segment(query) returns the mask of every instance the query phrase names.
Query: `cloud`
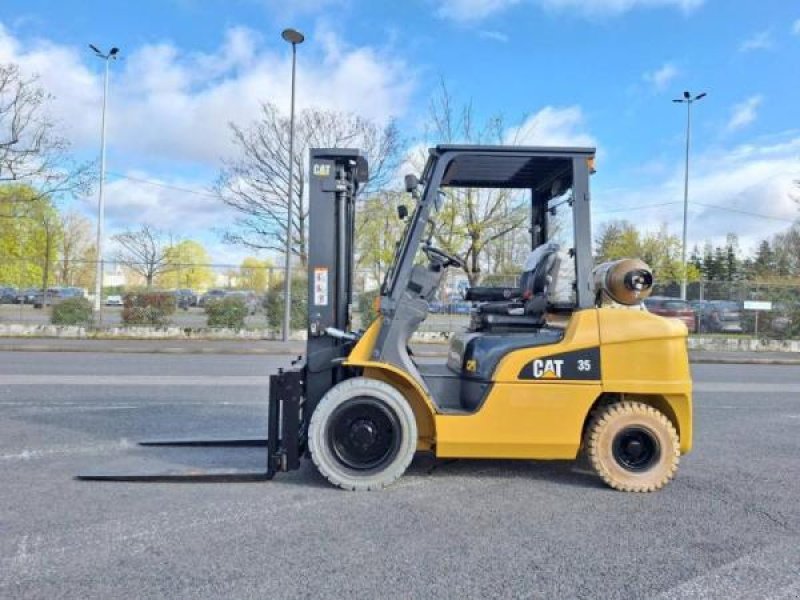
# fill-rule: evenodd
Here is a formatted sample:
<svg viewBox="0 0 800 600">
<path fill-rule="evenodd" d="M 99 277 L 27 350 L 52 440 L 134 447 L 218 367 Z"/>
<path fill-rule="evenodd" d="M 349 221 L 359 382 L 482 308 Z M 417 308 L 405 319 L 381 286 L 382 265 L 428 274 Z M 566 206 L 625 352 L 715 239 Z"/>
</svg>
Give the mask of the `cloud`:
<svg viewBox="0 0 800 600">
<path fill-rule="evenodd" d="M 730 118 L 726 126 L 726 130 L 730 132 L 743 128 L 756 120 L 758 109 L 763 101 L 763 96 L 759 95 L 754 95 L 733 107 Z"/>
<path fill-rule="evenodd" d="M 663 8 L 673 8 L 688 13 L 703 5 L 705 0 L 538 0 L 539 4 L 548 9 L 562 11 L 576 12 L 584 16 L 596 17 L 609 16 L 617 16 L 636 9 Z"/>
<path fill-rule="evenodd" d="M 111 235 L 126 228 L 134 228 L 146 224 L 174 232 L 182 236 L 191 236 L 192 232 L 207 232 L 233 219 L 233 213 L 217 200 L 211 192 L 205 189 L 202 183 L 188 178 L 159 178 L 141 170 L 127 170 L 121 174 L 110 173 L 105 190 L 106 204 L 106 223 Z M 87 213 L 93 211 L 96 205 L 96 197 L 84 198 L 81 205 Z"/>
<path fill-rule="evenodd" d="M 490 40 L 502 43 L 508 43 L 509 39 L 508 35 L 498 31 L 488 30 L 482 30 L 478 32 L 479 37 Z"/>
<path fill-rule="evenodd" d="M 260 2 L 274 14 L 286 18 L 290 18 L 309 14 L 318 16 L 323 9 L 328 10 L 335 8 L 347 7 L 349 0 L 260 0 Z"/>
<path fill-rule="evenodd" d="M 218 232 L 233 223 L 236 217 L 233 211 L 218 201 L 201 180 L 173 177 L 160 178 L 141 170 L 133 169 L 118 173 L 110 173 L 105 193 L 106 205 L 106 257 L 113 256 L 117 246 L 111 237 L 128 229 L 135 229 L 146 224 L 172 235 L 176 239 L 191 239 L 202 243 L 207 250 L 213 263 L 221 265 L 238 265 L 244 257 L 253 254 L 252 250 L 222 243 Z M 96 208 L 96 196 L 79 200 L 77 207 L 88 215 L 93 215 Z"/>
<path fill-rule="evenodd" d="M 437 15 L 442 18 L 461 23 L 465 23 L 476 22 L 503 11 L 514 5 L 518 4 L 521 0 L 440 0 Z"/>
<path fill-rule="evenodd" d="M 526 118 L 520 125 L 507 129 L 505 143 L 524 145 L 560 146 L 596 146 L 596 139 L 586 132 L 583 112 L 579 106 L 561 107 L 546 106 L 531 116 Z"/>
<path fill-rule="evenodd" d="M 546 106 L 534 114 L 505 129 L 502 138 L 502 143 L 512 145 L 569 146 L 596 146 L 596 141 L 586 130 L 585 121 L 581 108 L 577 106 L 563 107 Z M 418 141 L 406 149 L 404 157 L 397 171 L 398 182 L 407 173 L 421 174 L 429 155 L 429 148 L 440 141 L 434 138 Z M 464 140 L 452 140 L 456 143 Z"/>
<path fill-rule="evenodd" d="M 771 49 L 774 45 L 771 30 L 765 30 L 756 33 L 742 42 L 739 47 L 739 52 L 748 52 L 758 50 L 766 50 Z"/>
<path fill-rule="evenodd" d="M 800 19 L 797 19 L 793 24 L 792 29 L 792 33 L 795 35 L 800 35 Z"/>
<path fill-rule="evenodd" d="M 685 13 L 689 13 L 704 4 L 705 0 L 528 0 L 528 2 L 537 4 L 547 10 L 572 13 L 585 17 L 617 16 L 636 9 L 659 8 L 670 8 L 677 9 Z M 461 23 L 473 23 L 500 13 L 521 2 L 521 0 L 440 0 L 437 16 Z"/>
<path fill-rule="evenodd" d="M 662 65 L 658 70 L 647 72 L 643 75 L 643 80 L 651 85 L 654 90 L 658 92 L 664 91 L 675 78 L 680 74 L 680 70 L 672 63 L 669 62 Z"/>
<path fill-rule="evenodd" d="M 247 123 L 257 117 L 261 101 L 270 101 L 288 109 L 292 59 L 284 44 L 271 48 L 265 45 L 260 35 L 247 27 L 229 28 L 221 45 L 211 53 L 195 52 L 163 41 L 129 49 L 124 60 L 113 64 L 109 102 L 109 149 L 116 155 L 132 160 L 168 161 L 216 168 L 221 157 L 231 154 L 229 122 Z M 404 113 L 415 85 L 413 70 L 401 60 L 371 46 L 349 46 L 330 30 L 318 29 L 310 37 L 316 42 L 307 49 L 302 47 L 298 50 L 297 109 L 312 105 L 323 109 L 348 110 L 380 122 Z M 101 65 L 88 51 L 43 40 L 26 40 L 24 45 L 0 25 L 0 62 L 17 62 L 25 73 L 40 75 L 40 83 L 56 97 L 51 107 L 76 147 L 96 152 L 102 91 Z"/>
<path fill-rule="evenodd" d="M 125 59 L 112 64 L 108 119 L 109 169 L 134 179 L 110 176 L 106 191 L 106 211 L 109 236 L 137 223 L 151 223 L 185 237 L 201 240 L 222 257 L 237 258 L 241 250 L 220 245 L 216 231 L 235 219 L 231 211 L 206 191 L 223 157 L 232 153 L 229 121 L 245 124 L 258 117 L 260 101 L 270 101 L 288 110 L 292 58 L 282 41 L 269 48 L 258 33 L 246 27 L 229 27 L 221 44 L 210 52 L 198 52 L 163 41 L 123 50 Z M 415 86 L 413 68 L 381 48 L 348 45 L 331 31 L 320 27 L 307 37 L 315 43 L 298 48 L 297 109 L 309 106 L 350 111 L 379 122 L 404 114 Z M 78 153 L 92 158 L 98 152 L 102 93 L 102 64 L 85 48 L 59 44 L 47 39 L 19 39 L 0 23 L 0 63 L 15 62 L 26 75 L 38 74 L 40 85 L 54 96 L 49 109 Z M 95 195 L 76 201 L 86 214 L 95 214 Z M 152 180 L 162 185 L 150 185 L 136 180 Z"/>
<path fill-rule="evenodd" d="M 690 246 L 708 241 L 721 244 L 728 233 L 738 234 L 743 250 L 752 251 L 761 240 L 787 228 L 799 216 L 797 204 L 792 200 L 791 193 L 800 168 L 800 137 L 794 132 L 778 143 L 754 143 L 719 149 L 693 157 L 689 185 L 690 203 L 688 237 Z M 593 195 L 596 226 L 613 219 L 628 219 L 644 230 L 654 230 L 665 225 L 671 233 L 679 234 L 682 227 L 683 161 L 677 161 L 669 175 L 643 187 L 595 191 Z M 642 205 L 670 204 L 665 207 L 636 210 Z"/>
</svg>

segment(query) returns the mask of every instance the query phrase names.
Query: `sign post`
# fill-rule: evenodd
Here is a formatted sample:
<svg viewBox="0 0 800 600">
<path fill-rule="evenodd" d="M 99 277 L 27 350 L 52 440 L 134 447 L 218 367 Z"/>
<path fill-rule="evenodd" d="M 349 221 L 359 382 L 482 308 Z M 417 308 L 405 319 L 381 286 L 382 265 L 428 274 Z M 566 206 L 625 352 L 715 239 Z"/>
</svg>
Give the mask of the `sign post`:
<svg viewBox="0 0 800 600">
<path fill-rule="evenodd" d="M 772 302 L 766 301 L 744 301 L 743 306 L 743 310 L 751 310 L 755 312 L 754 335 L 758 337 L 758 324 L 759 312 L 764 311 L 772 311 Z"/>
</svg>

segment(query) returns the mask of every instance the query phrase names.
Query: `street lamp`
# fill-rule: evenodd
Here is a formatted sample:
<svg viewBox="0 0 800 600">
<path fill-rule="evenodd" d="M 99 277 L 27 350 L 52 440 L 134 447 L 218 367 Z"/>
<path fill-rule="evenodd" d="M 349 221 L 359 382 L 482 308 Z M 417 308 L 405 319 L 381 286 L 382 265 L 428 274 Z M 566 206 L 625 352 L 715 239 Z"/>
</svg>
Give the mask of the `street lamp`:
<svg viewBox="0 0 800 600">
<path fill-rule="evenodd" d="M 292 218 L 292 202 L 294 175 L 293 171 L 294 161 L 293 151 L 294 135 L 295 89 L 296 59 L 296 46 L 304 41 L 303 34 L 293 29 L 284 29 L 281 35 L 283 39 L 292 45 L 292 66 L 291 89 L 290 119 L 289 156 L 289 180 L 287 199 L 287 226 L 285 252 L 285 266 L 284 317 L 282 339 L 288 342 L 291 322 L 291 240 Z"/>
<path fill-rule="evenodd" d="M 689 165 L 691 126 L 691 105 L 707 96 L 705 92 L 693 96 L 689 91 L 684 91 L 683 98 L 673 99 L 673 103 L 686 103 L 687 109 L 686 142 L 685 165 L 684 198 L 682 245 L 682 269 L 681 292 L 681 299 L 686 300 L 687 296 L 687 246 L 688 200 Z"/>
<path fill-rule="evenodd" d="M 108 53 L 101 52 L 96 46 L 89 43 L 89 47 L 93 52 L 95 56 L 105 61 L 104 87 L 101 123 L 101 155 L 97 226 L 97 255 L 94 309 L 99 314 L 102 304 L 102 289 L 103 267 L 102 252 L 104 216 L 104 188 L 106 161 L 106 117 L 109 75 L 109 65 L 111 60 L 116 60 L 119 52 L 118 47 L 112 47 Z"/>
</svg>

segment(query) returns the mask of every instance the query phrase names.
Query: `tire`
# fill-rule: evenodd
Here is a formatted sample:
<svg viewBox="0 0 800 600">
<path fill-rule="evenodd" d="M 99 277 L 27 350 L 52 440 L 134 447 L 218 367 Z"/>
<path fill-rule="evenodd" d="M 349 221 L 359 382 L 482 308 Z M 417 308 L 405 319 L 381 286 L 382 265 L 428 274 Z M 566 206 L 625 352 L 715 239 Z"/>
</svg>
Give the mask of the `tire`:
<svg viewBox="0 0 800 600">
<path fill-rule="evenodd" d="M 339 383 L 327 392 L 314 411 L 309 426 L 309 447 L 312 459 L 320 473 L 333 484 L 343 489 L 355 491 L 377 490 L 389 486 L 403 474 L 413 458 L 417 444 L 417 427 L 413 411 L 403 395 L 391 385 L 372 379 L 359 377 Z"/>
<path fill-rule="evenodd" d="M 662 488 L 674 478 L 680 459 L 679 437 L 672 423 L 663 413 L 645 403 L 625 401 L 603 407 L 594 414 L 586 435 L 585 448 L 592 468 L 608 486 L 619 491 L 636 492 L 652 492 Z"/>
</svg>

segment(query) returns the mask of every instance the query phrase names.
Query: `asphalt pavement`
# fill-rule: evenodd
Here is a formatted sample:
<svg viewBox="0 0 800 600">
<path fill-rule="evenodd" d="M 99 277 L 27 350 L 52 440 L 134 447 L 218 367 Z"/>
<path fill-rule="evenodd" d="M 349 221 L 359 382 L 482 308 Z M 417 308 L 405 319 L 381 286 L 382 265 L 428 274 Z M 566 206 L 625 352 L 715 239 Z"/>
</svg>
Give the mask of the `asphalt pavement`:
<svg viewBox="0 0 800 600">
<path fill-rule="evenodd" d="M 261 449 L 145 449 L 134 446 L 136 439 L 169 435 L 257 435 L 264 432 L 266 376 L 288 359 L 269 356 L 0 352 L 0 598 L 520 598 L 800 598 L 800 366 L 695 364 L 695 452 L 683 458 L 677 479 L 661 492 L 648 495 L 623 494 L 604 487 L 582 462 L 482 461 L 436 461 L 420 456 L 397 485 L 377 493 L 347 493 L 331 487 L 309 465 L 266 483 L 189 484 L 84 482 L 71 476 L 90 467 L 135 458 L 154 465 L 259 467 L 264 461 Z"/>
</svg>

